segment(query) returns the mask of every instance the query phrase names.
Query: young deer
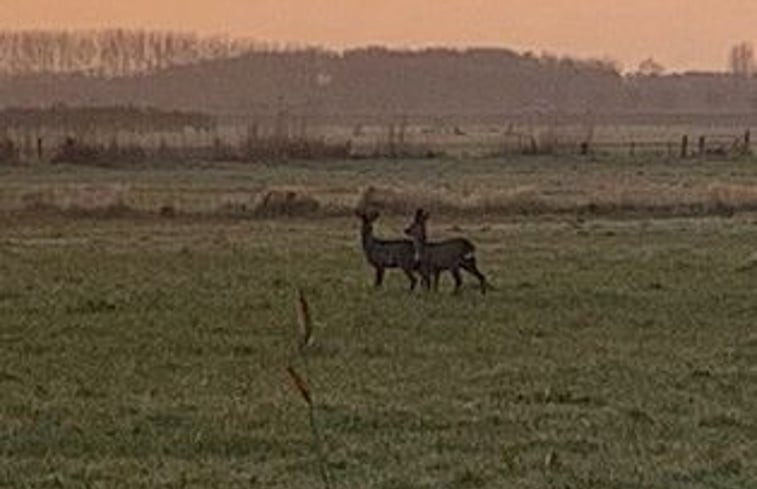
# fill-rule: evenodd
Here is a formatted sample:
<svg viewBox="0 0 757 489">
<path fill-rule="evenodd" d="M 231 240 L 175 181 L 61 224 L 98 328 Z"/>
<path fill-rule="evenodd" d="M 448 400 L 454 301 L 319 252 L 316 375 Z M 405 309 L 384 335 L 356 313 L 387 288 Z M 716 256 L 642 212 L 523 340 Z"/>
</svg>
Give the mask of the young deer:
<svg viewBox="0 0 757 489">
<path fill-rule="evenodd" d="M 366 261 L 375 268 L 375 286 L 380 287 L 383 282 L 385 270 L 389 268 L 401 268 L 410 282 L 410 291 L 414 290 L 417 282 L 414 272 L 416 268 L 415 249 L 412 241 L 406 239 L 388 240 L 381 240 L 374 237 L 373 232 L 373 224 L 379 216 L 378 212 L 374 210 L 365 212 L 356 210 L 356 214 L 361 220 L 361 242 Z"/>
<path fill-rule="evenodd" d="M 427 242 L 426 223 L 430 214 L 418 208 L 413 222 L 404 232 L 413 239 L 416 259 L 418 263 L 418 270 L 421 276 L 422 284 L 426 290 L 430 290 L 432 277 L 434 284 L 434 290 L 438 289 L 439 276 L 442 271 L 449 270 L 454 278 L 455 284 L 454 292 L 457 293 L 462 283 L 460 268 L 474 276 L 479 280 L 481 293 L 485 294 L 489 286 L 485 277 L 477 268 L 475 256 L 475 246 L 468 240 L 464 238 L 455 238 L 437 242 Z"/>
</svg>

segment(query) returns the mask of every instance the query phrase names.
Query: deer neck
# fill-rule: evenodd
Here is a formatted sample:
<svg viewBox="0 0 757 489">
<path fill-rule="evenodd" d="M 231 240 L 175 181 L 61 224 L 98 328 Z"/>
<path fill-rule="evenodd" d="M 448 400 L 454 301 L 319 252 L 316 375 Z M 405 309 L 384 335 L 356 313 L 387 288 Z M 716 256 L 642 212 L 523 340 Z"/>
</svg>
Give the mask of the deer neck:
<svg viewBox="0 0 757 489">
<path fill-rule="evenodd" d="M 416 261 L 420 261 L 425 254 L 426 246 L 426 239 L 425 235 L 421 236 L 414 236 L 413 239 L 414 252 Z"/>
<path fill-rule="evenodd" d="M 361 240 L 362 246 L 365 252 L 368 253 L 373 249 L 374 241 L 373 230 L 371 225 L 363 225 L 361 229 Z"/>
</svg>

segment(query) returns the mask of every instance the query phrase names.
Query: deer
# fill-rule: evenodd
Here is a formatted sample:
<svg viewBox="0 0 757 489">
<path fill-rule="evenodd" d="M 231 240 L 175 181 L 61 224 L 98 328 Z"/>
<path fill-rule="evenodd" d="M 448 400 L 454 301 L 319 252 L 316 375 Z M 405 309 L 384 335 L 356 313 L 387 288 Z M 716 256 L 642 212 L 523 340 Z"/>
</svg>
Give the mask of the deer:
<svg viewBox="0 0 757 489">
<path fill-rule="evenodd" d="M 453 277 L 455 284 L 453 293 L 457 293 L 462 283 L 461 269 L 471 274 L 479 280 L 481 293 L 485 294 L 489 285 L 486 278 L 478 269 L 475 256 L 475 247 L 472 242 L 465 238 L 454 238 L 436 242 L 427 242 L 426 222 L 431 214 L 422 209 L 418 209 L 410 226 L 405 229 L 405 234 L 412 238 L 417 266 L 417 270 L 421 276 L 421 283 L 427 291 L 431 289 L 432 277 L 434 290 L 438 290 L 439 274 L 445 270 L 449 270 Z"/>
<path fill-rule="evenodd" d="M 358 210 L 354 212 L 361 221 L 361 228 L 360 232 L 362 248 L 366 260 L 375 270 L 375 280 L 374 285 L 377 289 L 382 285 L 386 269 L 399 268 L 404 272 L 410 283 L 410 292 L 415 289 L 417 282 L 415 271 L 417 267 L 415 248 L 413 242 L 407 239 L 382 240 L 375 237 L 373 233 L 373 223 L 379 218 L 379 212 L 375 210 L 367 211 Z"/>
</svg>

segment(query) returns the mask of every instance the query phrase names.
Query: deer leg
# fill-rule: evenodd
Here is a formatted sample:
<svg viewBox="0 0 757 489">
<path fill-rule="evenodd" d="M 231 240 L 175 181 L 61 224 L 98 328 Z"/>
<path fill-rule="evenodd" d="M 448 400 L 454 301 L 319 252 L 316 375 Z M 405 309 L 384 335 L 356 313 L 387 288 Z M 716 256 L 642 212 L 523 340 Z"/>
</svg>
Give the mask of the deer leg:
<svg viewBox="0 0 757 489">
<path fill-rule="evenodd" d="M 376 267 L 375 283 L 375 287 L 381 287 L 383 281 L 385 270 L 383 267 Z"/>
<path fill-rule="evenodd" d="M 456 294 L 458 293 L 462 283 L 462 279 L 459 268 L 458 267 L 454 267 L 450 269 L 450 270 L 454 280 L 455 284 L 453 293 Z"/>
<path fill-rule="evenodd" d="M 475 257 L 472 257 L 465 259 L 461 262 L 460 267 L 467 272 L 474 276 L 479 280 L 481 293 L 485 295 L 488 285 L 487 281 L 485 277 L 478 269 L 476 263 Z"/>
<path fill-rule="evenodd" d="M 433 289 L 435 292 L 438 291 L 439 287 L 439 283 L 441 271 L 441 270 L 436 269 L 438 270 L 434 270 L 433 279 Z"/>
<path fill-rule="evenodd" d="M 404 272 L 408 278 L 410 282 L 410 292 L 414 291 L 417 283 L 417 280 L 414 273 L 409 269 L 403 269 Z"/>
<path fill-rule="evenodd" d="M 419 271 L 421 275 L 421 283 L 425 291 L 430 291 L 431 287 L 431 274 L 429 270 L 424 267 L 419 270 Z"/>
<path fill-rule="evenodd" d="M 425 274 L 423 277 L 423 286 L 424 288 L 427 292 L 431 290 L 431 278 L 429 274 Z"/>
</svg>

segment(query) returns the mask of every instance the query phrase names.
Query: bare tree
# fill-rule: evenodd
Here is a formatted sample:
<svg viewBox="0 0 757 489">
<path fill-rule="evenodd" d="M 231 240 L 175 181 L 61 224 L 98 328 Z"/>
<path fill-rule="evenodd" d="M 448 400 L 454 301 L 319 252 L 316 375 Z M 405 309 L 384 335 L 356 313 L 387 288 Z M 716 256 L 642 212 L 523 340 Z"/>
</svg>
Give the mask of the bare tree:
<svg viewBox="0 0 757 489">
<path fill-rule="evenodd" d="M 664 74 L 665 70 L 664 66 L 657 62 L 657 61 L 650 57 L 642 61 L 639 65 L 637 70 L 639 75 L 646 76 L 660 76 Z"/>
<path fill-rule="evenodd" d="M 754 50 L 751 43 L 743 42 L 732 47 L 730 52 L 729 61 L 730 70 L 733 75 L 743 77 L 751 77 L 754 72 L 755 66 Z"/>
<path fill-rule="evenodd" d="M 248 52 L 260 50 L 260 45 L 248 39 L 234 39 L 223 36 L 201 37 L 193 33 L 115 29 L 95 31 L 10 31 L 0 32 L 0 75 L 22 75 L 38 73 L 83 73 L 102 76 L 119 76 L 146 72 L 171 66 L 189 64 L 209 59 L 227 58 Z"/>
</svg>

